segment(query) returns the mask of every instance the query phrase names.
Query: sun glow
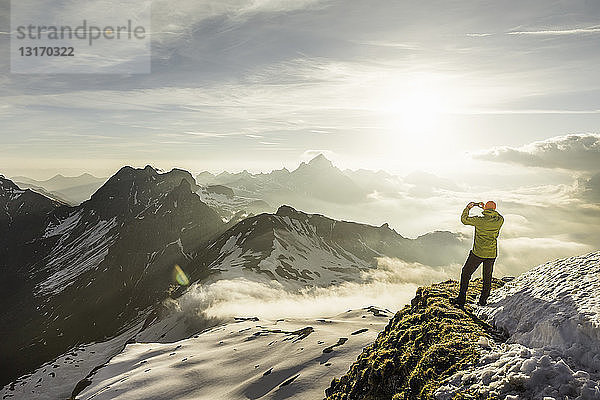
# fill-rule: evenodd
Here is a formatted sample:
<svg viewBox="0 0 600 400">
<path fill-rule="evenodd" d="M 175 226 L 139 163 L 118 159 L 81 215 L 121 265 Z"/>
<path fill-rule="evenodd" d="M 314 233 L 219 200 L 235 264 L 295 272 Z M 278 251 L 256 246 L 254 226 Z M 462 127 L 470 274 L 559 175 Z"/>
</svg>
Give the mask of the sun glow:
<svg viewBox="0 0 600 400">
<path fill-rule="evenodd" d="M 465 90 L 460 88 L 456 77 L 435 73 L 422 73 L 389 79 L 384 88 L 373 91 L 373 111 L 381 128 L 379 139 L 379 146 L 382 155 L 387 154 L 393 164 L 410 165 L 412 169 L 423 168 L 428 169 L 441 162 L 448 153 L 448 146 L 452 146 L 449 139 L 453 134 L 452 113 L 465 105 Z"/>
<path fill-rule="evenodd" d="M 428 81 L 416 80 L 403 85 L 393 85 L 381 95 L 380 104 L 380 109 L 389 138 L 393 143 L 414 146 L 425 145 L 439 135 L 441 130 L 440 123 L 443 116 L 446 93 L 443 87 L 436 87 Z"/>
<path fill-rule="evenodd" d="M 387 117 L 388 124 L 392 134 L 397 137 L 396 141 L 403 142 L 409 144 L 424 144 L 435 137 L 440 119 L 440 113 L 439 100 L 435 93 L 418 90 L 407 92 L 398 95 L 398 97 L 389 99 L 389 104 L 385 110 Z"/>
</svg>

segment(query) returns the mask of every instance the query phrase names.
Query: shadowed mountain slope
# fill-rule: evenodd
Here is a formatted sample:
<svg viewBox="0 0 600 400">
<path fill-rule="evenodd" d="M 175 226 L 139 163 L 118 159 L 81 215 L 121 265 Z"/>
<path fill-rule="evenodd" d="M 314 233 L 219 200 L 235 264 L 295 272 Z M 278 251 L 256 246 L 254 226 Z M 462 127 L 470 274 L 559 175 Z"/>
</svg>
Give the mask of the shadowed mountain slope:
<svg viewBox="0 0 600 400">
<path fill-rule="evenodd" d="M 184 266 L 207 241 L 223 230 L 224 225 L 219 217 L 191 191 L 196 184 L 189 173 L 177 169 L 162 175 L 149 166 L 143 169 L 124 167 L 112 177 L 87 201 L 76 207 L 65 206 L 30 191 L 22 191 L 9 181 L 3 180 L 0 194 L 5 212 L 0 221 L 0 229 L 8 233 L 0 235 L 0 272 L 3 285 L 1 319 L 5 328 L 0 333 L 0 349 L 7 362 L 2 363 L 1 375 L 3 384 L 65 351 L 76 344 L 103 340 L 113 336 L 144 316 L 148 308 L 166 297 L 173 282 L 172 276 L 174 265 Z"/>
</svg>

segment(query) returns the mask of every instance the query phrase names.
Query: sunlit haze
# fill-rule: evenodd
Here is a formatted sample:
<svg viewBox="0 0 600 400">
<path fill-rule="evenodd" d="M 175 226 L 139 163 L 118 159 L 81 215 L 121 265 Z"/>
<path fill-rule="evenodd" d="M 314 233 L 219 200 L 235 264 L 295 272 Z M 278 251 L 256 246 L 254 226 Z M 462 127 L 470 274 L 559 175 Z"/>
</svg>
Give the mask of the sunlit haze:
<svg viewBox="0 0 600 400">
<path fill-rule="evenodd" d="M 536 1 L 491 3 L 478 1 L 349 3 L 340 1 L 294 1 L 233 2 L 155 1 L 153 5 L 153 58 L 151 75 L 82 77 L 74 75 L 30 76 L 4 73 L 1 82 L 3 102 L 0 111 L 3 151 L 0 167 L 4 174 L 48 178 L 57 173 L 73 175 L 85 172 L 107 177 L 124 164 L 143 166 L 149 163 L 165 169 L 176 166 L 195 171 L 261 171 L 296 166 L 308 150 L 328 151 L 341 168 L 384 169 L 398 174 L 419 170 L 448 174 L 462 174 L 478 171 L 498 173 L 504 166 L 472 160 L 469 153 L 501 146 L 519 146 L 560 135 L 597 132 L 599 90 L 595 70 L 600 55 L 598 30 L 593 29 L 600 6 L 593 2 Z M 89 12 L 103 4 L 88 0 L 84 9 Z M 1 35 L 0 44 L 6 49 L 10 35 Z M 4 23 L 9 12 L 2 12 Z"/>
</svg>

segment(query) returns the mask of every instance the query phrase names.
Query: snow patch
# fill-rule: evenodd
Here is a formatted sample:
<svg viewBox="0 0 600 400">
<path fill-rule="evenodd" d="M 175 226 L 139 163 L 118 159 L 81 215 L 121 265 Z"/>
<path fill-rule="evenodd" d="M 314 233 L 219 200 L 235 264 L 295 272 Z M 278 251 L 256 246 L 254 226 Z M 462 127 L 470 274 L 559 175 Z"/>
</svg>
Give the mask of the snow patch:
<svg viewBox="0 0 600 400">
<path fill-rule="evenodd" d="M 128 340 L 140 329 L 142 324 L 140 323 L 115 337 L 104 342 L 85 344 L 72 348 L 54 360 L 43 365 L 33 372 L 19 378 L 12 383 L 5 386 L 0 392 L 0 398 L 5 399 L 52 400 L 70 398 L 73 389 L 78 382 L 86 377 L 95 367 L 103 365 L 122 350 Z"/>
<path fill-rule="evenodd" d="M 82 210 L 73 213 L 66 217 L 66 218 L 55 223 L 51 222 L 47 226 L 43 236 L 43 238 L 46 238 L 63 234 L 71 231 L 78 224 L 81 219 L 82 214 Z"/>
<path fill-rule="evenodd" d="M 91 385 L 78 395 L 78 399 L 84 400 L 123 399 L 224 399 L 231 400 L 254 399 L 311 399 L 322 398 L 326 387 L 334 377 L 342 375 L 365 347 L 375 339 L 378 332 L 388 323 L 388 318 L 377 317 L 367 309 L 350 311 L 326 319 L 322 317 L 272 320 L 240 319 L 235 323 L 218 326 L 191 338 L 168 344 L 150 343 L 127 345 L 124 351 L 93 376 Z M 323 350 L 340 342 L 341 338 L 347 339 L 329 352 Z"/>
<path fill-rule="evenodd" d="M 557 260 L 543 264 L 523 274 L 494 293 L 489 300 L 489 306 L 479 310 L 478 314 L 492 324 L 510 335 L 509 343 L 519 343 L 529 347 L 541 347 L 549 345 L 556 348 L 588 369 L 593 369 L 600 372 L 600 252 L 594 252 L 586 255 Z"/>
<path fill-rule="evenodd" d="M 554 399 L 591 400 L 600 398 L 600 387 L 597 381 L 592 380 L 589 372 L 581 370 L 573 370 L 565 358 L 557 350 L 550 348 L 531 348 L 515 343 L 496 346 L 482 357 L 477 367 L 473 370 L 461 371 L 455 374 L 446 385 L 442 386 L 436 393 L 436 398 L 440 400 L 451 400 L 457 392 L 457 388 L 467 388 L 474 389 L 485 398 L 490 397 L 508 400 L 525 399 L 540 400 L 550 398 Z"/>
<path fill-rule="evenodd" d="M 491 343 L 475 367 L 455 374 L 436 392 L 436 398 L 443 400 L 450 399 L 456 394 L 468 390 L 482 395 L 506 400 L 527 399 L 540 400 L 554 399 L 585 400 L 600 399 L 600 251 L 581 256 L 557 260 L 543 264 L 523 274 L 496 291 L 492 292 L 488 306 L 476 308 L 476 315 L 509 335 L 507 343 L 499 345 Z"/>
<path fill-rule="evenodd" d="M 65 242 L 65 236 L 63 236 L 47 257 L 48 261 L 46 268 L 55 271 L 48 279 L 38 285 L 36 289 L 36 295 L 52 293 L 59 293 L 72 284 L 77 277 L 85 272 L 98 266 L 104 259 L 108 253 L 110 247 L 116 238 L 110 234 L 111 229 L 117 226 L 117 221 L 115 216 L 109 221 L 102 220 L 76 237 L 72 242 Z"/>
</svg>

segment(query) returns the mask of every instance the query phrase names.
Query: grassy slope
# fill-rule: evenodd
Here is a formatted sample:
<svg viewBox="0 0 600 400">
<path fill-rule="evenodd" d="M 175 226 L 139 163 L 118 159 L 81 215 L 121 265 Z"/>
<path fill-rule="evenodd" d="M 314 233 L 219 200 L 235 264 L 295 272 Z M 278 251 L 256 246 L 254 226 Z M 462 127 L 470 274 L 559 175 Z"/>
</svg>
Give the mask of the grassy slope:
<svg viewBox="0 0 600 400">
<path fill-rule="evenodd" d="M 480 337 L 498 337 L 492 328 L 472 314 L 470 306 L 466 307 L 464 311 L 453 306 L 449 301 L 457 295 L 458 285 L 454 280 L 419 288 L 414 299 L 394 316 L 372 345 L 366 347 L 347 373 L 339 379 L 334 379 L 326 392 L 327 400 L 384 400 L 433 399 L 433 394 L 443 380 L 456 372 L 478 362 L 480 347 L 477 343 Z M 474 302 L 481 289 L 481 279 L 471 282 L 467 300 Z M 502 286 L 502 282 L 494 279 L 494 287 Z M 466 394 L 460 398 L 473 398 Z"/>
</svg>

